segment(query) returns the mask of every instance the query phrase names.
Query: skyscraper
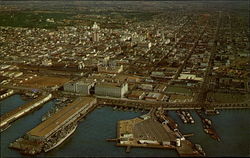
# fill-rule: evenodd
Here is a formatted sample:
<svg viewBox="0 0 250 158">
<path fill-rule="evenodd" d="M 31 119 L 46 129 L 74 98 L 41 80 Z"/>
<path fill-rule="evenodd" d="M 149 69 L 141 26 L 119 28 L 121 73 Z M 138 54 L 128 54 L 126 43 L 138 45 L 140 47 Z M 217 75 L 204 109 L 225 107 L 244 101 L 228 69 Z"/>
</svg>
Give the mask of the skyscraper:
<svg viewBox="0 0 250 158">
<path fill-rule="evenodd" d="M 92 41 L 93 39 L 94 42 L 98 42 L 99 40 L 99 31 L 100 27 L 98 26 L 96 22 L 95 21 L 92 27 L 93 31 Z"/>
</svg>

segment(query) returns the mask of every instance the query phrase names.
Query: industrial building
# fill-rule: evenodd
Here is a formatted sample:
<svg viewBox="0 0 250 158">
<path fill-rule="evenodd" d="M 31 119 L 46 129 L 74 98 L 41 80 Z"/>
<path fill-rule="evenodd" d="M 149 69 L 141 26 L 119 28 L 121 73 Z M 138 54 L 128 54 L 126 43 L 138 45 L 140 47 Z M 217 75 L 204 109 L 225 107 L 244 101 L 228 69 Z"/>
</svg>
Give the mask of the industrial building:
<svg viewBox="0 0 250 158">
<path fill-rule="evenodd" d="M 64 91 L 76 93 L 79 93 L 83 95 L 90 95 L 90 91 L 92 87 L 93 89 L 94 85 L 94 81 L 93 80 L 85 79 L 86 78 L 82 79 L 76 82 L 71 82 L 73 81 L 64 84 Z"/>
<path fill-rule="evenodd" d="M 95 94 L 101 96 L 117 97 L 120 98 L 124 97 L 124 94 L 128 92 L 128 84 L 126 83 L 97 83 L 95 86 Z"/>
<path fill-rule="evenodd" d="M 94 88 L 94 82 L 90 82 L 80 81 L 78 82 L 76 82 L 76 93 L 80 93 L 84 95 L 90 95 L 90 90 L 93 86 Z"/>
</svg>

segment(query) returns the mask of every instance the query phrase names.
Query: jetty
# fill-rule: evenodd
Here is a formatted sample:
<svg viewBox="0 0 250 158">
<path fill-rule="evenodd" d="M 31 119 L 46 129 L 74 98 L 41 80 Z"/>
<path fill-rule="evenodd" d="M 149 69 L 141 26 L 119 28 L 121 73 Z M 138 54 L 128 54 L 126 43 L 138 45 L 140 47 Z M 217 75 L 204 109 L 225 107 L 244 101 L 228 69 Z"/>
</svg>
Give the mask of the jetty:
<svg viewBox="0 0 250 158">
<path fill-rule="evenodd" d="M 45 102 L 49 101 L 52 97 L 52 95 L 50 94 L 45 94 L 38 97 L 38 98 L 31 101 L 26 104 L 20 106 L 11 111 L 6 113 L 0 117 L 1 122 L 0 125 L 1 132 L 10 126 L 10 123 L 20 118 L 30 112 L 37 108 L 38 108 L 44 104 Z"/>
<path fill-rule="evenodd" d="M 58 112 L 54 114 L 50 117 L 28 132 L 21 138 L 17 139 L 14 143 L 11 143 L 9 147 L 19 150 L 22 153 L 32 155 L 38 154 L 43 151 L 47 152 L 51 150 L 59 145 L 71 135 L 73 134 L 77 127 L 79 121 L 96 107 L 96 99 L 92 97 L 79 97 L 73 102 L 64 107 Z"/>
</svg>

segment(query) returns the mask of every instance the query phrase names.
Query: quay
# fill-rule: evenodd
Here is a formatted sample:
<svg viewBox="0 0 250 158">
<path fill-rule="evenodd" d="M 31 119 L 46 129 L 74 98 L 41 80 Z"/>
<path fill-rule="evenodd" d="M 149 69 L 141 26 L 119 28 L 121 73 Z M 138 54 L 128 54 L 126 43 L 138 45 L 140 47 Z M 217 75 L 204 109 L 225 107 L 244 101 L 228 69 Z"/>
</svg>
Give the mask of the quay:
<svg viewBox="0 0 250 158">
<path fill-rule="evenodd" d="M 45 94 L 32 101 L 28 103 L 18 107 L 15 109 L 11 111 L 6 113 L 0 117 L 1 123 L 0 122 L 0 127 L 1 131 L 2 131 L 9 127 L 11 122 L 12 122 L 18 119 L 34 109 L 39 107 L 52 98 L 52 95 L 50 94 Z"/>
<path fill-rule="evenodd" d="M 15 92 L 14 90 L 13 90 L 0 89 L 0 100 L 2 100 L 16 93 Z"/>
<path fill-rule="evenodd" d="M 37 154 L 41 152 L 47 152 L 51 150 L 59 145 L 71 135 L 73 134 L 77 127 L 78 121 L 85 116 L 92 110 L 96 107 L 96 98 L 90 97 L 78 97 L 74 102 L 69 104 L 43 122 L 39 124 L 39 125 L 28 132 L 21 138 L 17 139 L 14 143 L 11 143 L 9 147 L 20 150 L 21 153 L 26 154 L 33 155 Z"/>
<path fill-rule="evenodd" d="M 196 144 L 192 144 L 189 140 L 185 139 L 185 136 L 181 134 L 177 128 L 174 121 L 163 113 L 163 111 L 159 112 L 152 108 L 149 113 L 133 119 L 128 120 L 124 120 L 118 121 L 117 126 L 117 138 L 113 139 L 107 139 L 107 141 L 115 141 L 117 142 L 116 146 L 126 147 L 126 152 L 130 152 L 132 147 L 154 148 L 169 149 L 176 150 L 180 156 L 203 156 L 205 155 L 200 146 Z M 198 149 L 197 146 L 201 148 Z M 185 135 L 190 136 L 192 135 Z"/>
<path fill-rule="evenodd" d="M 199 111 L 197 110 L 196 112 L 200 118 L 202 122 L 203 126 L 203 129 L 205 133 L 210 135 L 210 137 L 218 141 L 220 141 L 220 138 L 218 134 L 212 124 L 212 121 L 203 117 L 201 111 Z"/>
<path fill-rule="evenodd" d="M 250 102 L 249 100 L 237 103 L 202 103 L 202 104 L 198 102 L 180 103 L 172 103 L 160 101 L 152 101 L 138 100 L 134 100 L 125 98 L 121 98 L 105 97 L 97 96 L 97 99 L 98 105 L 103 105 L 117 107 L 132 108 L 139 109 L 137 108 L 149 110 L 152 108 L 156 108 L 161 107 L 165 110 L 181 110 L 179 109 L 186 110 L 194 110 L 207 109 L 211 109 L 211 108 L 215 110 L 218 109 L 246 109 L 250 108 Z"/>
</svg>

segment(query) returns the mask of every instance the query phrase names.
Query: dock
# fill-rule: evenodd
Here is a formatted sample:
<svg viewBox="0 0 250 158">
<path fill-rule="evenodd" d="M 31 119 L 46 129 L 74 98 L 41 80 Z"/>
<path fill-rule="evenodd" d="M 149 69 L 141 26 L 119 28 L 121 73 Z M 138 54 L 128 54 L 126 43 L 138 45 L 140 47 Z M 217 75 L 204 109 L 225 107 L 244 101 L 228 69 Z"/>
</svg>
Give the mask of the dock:
<svg viewBox="0 0 250 158">
<path fill-rule="evenodd" d="M 31 101 L 26 104 L 20 106 L 11 111 L 6 113 L 0 117 L 1 122 L 0 127 L 1 131 L 4 131 L 2 130 L 7 128 L 5 127 L 9 127 L 10 123 L 18 119 L 35 109 L 41 106 L 46 102 L 50 100 L 52 97 L 52 95 L 50 94 L 47 94 L 43 95 L 34 100 Z"/>
<path fill-rule="evenodd" d="M 210 135 L 210 137 L 218 141 L 220 141 L 220 138 L 218 134 L 212 124 L 211 120 L 204 118 L 204 116 L 202 116 L 201 111 L 196 111 L 196 112 L 200 118 L 202 122 L 204 131 L 205 133 Z"/>
<path fill-rule="evenodd" d="M 124 98 L 120 98 L 106 97 L 96 96 L 97 98 L 98 105 L 107 106 L 117 107 L 118 109 L 123 108 L 129 108 L 140 109 L 149 110 L 152 108 L 159 107 L 163 107 L 164 110 L 174 110 L 172 111 L 179 110 L 200 110 L 204 108 L 207 109 L 213 109 L 217 110 L 222 109 L 249 109 L 250 107 L 250 100 L 245 101 L 237 103 L 205 103 L 195 102 L 177 103 L 179 102 L 173 103 L 161 101 L 153 101 L 139 100 L 135 100 Z"/>
<path fill-rule="evenodd" d="M 15 142 L 10 144 L 10 148 L 18 149 L 22 153 L 33 155 L 37 154 L 43 151 L 47 152 L 47 151 L 51 150 L 57 146 L 61 143 L 74 132 L 77 127 L 78 121 L 85 116 L 92 110 L 96 107 L 96 99 L 92 97 L 78 97 L 74 102 L 69 104 L 43 122 L 25 134 L 25 136 L 16 140 Z"/>
<path fill-rule="evenodd" d="M 16 93 L 15 92 L 14 90 L 8 90 L 2 89 L 4 90 L 0 89 L 0 100 L 2 100 Z"/>
<path fill-rule="evenodd" d="M 163 116 L 162 112 L 151 110 L 149 113 L 133 119 L 128 120 L 124 120 L 118 121 L 117 126 L 117 138 L 113 139 L 109 139 L 106 141 L 116 140 L 117 143 L 116 146 L 126 147 L 126 152 L 130 152 L 131 147 L 155 148 L 176 150 L 180 156 L 204 156 L 204 153 L 199 152 L 195 147 L 196 146 L 188 140 L 184 138 L 192 135 L 182 135 L 174 124 L 175 124 L 172 119 L 168 120 L 169 116 Z"/>
</svg>

